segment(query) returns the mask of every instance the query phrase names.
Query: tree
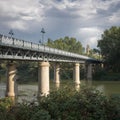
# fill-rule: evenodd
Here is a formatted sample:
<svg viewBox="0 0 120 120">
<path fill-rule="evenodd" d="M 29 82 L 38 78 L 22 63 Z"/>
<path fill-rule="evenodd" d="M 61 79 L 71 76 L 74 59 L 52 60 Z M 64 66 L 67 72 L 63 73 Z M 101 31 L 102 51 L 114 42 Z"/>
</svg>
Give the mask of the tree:
<svg viewBox="0 0 120 120">
<path fill-rule="evenodd" d="M 58 39 L 54 41 L 50 39 L 48 39 L 47 45 L 50 47 L 59 49 L 64 50 L 70 52 L 81 54 L 83 53 L 84 48 L 82 46 L 81 42 L 76 40 L 76 39 L 72 37 L 70 38 L 66 36 L 66 37 Z"/>
<path fill-rule="evenodd" d="M 107 67 L 108 65 L 110 70 L 111 68 L 111 70 L 116 72 L 120 72 L 120 27 L 116 27 L 114 26 L 109 29 L 105 30 L 101 37 L 101 40 L 98 41 L 98 47 L 100 48 L 103 59 L 107 63 Z"/>
</svg>

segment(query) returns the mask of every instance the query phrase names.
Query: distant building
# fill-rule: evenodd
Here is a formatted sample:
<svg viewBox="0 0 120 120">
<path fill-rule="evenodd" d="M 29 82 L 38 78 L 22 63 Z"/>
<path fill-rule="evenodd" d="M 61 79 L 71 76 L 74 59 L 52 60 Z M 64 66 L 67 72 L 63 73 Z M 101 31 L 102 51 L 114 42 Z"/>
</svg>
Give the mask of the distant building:
<svg viewBox="0 0 120 120">
<path fill-rule="evenodd" d="M 87 43 L 86 50 L 86 54 L 89 55 L 90 53 L 90 47 Z"/>
</svg>

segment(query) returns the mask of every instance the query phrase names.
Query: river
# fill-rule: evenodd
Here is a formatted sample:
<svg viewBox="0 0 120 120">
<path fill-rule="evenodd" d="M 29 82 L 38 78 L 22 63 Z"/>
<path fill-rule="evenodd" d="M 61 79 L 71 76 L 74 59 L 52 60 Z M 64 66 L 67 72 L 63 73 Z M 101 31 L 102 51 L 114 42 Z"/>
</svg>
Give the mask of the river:
<svg viewBox="0 0 120 120">
<path fill-rule="evenodd" d="M 92 81 L 92 83 L 89 83 L 93 85 L 97 90 L 101 90 L 99 91 L 103 92 L 103 94 L 107 96 L 114 95 L 120 95 L 120 81 Z M 28 84 L 18 85 L 18 95 L 19 101 L 24 100 L 28 100 L 32 101 L 30 100 L 35 100 L 37 96 L 37 94 L 38 88 L 37 83 L 35 84 Z M 4 83 L 0 83 L 0 98 L 3 98 L 5 96 L 5 92 L 6 86 Z M 50 86 L 52 86 L 49 88 L 54 89 L 55 87 L 53 86 L 55 86 L 53 82 L 50 82 Z M 62 82 L 61 85 L 63 85 L 67 83 L 68 82 L 70 82 L 68 81 L 66 82 Z M 84 84 L 84 81 L 81 81 L 81 84 Z"/>
</svg>

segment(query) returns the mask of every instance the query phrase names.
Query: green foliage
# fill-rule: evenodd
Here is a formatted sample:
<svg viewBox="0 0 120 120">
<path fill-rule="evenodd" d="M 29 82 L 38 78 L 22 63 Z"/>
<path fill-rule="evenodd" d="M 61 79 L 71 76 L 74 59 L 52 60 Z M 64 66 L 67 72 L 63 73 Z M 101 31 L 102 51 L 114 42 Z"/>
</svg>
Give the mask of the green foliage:
<svg viewBox="0 0 120 120">
<path fill-rule="evenodd" d="M 120 118 L 120 96 L 112 96 L 109 98 L 109 102 L 106 103 L 106 112 L 108 116 L 108 119 L 111 120 L 119 120 Z M 108 106 L 109 106 L 109 107 L 108 108 Z M 110 114 L 109 115 L 109 113 L 110 113 Z"/>
<path fill-rule="evenodd" d="M 109 70 L 111 70 L 115 72 L 120 72 L 120 27 L 112 27 L 109 29 L 104 31 L 104 34 L 103 32 L 101 40 L 98 41 L 98 46 L 101 50 L 101 55 L 102 53 L 103 58 L 106 62 L 108 69 Z"/>
<path fill-rule="evenodd" d="M 14 113 L 14 116 L 15 120 L 40 120 L 38 119 L 43 120 L 50 120 L 50 116 L 48 112 L 45 110 L 44 110 L 37 105 L 33 102 L 30 103 L 26 101 L 22 102 L 24 103 L 17 104 L 17 105 L 12 107 L 9 112 L 10 113 Z"/>
<path fill-rule="evenodd" d="M 98 60 L 102 59 L 100 54 L 100 50 L 95 48 L 94 49 L 90 49 L 88 56 L 92 58 L 98 59 Z"/>
<path fill-rule="evenodd" d="M 34 62 L 18 62 L 17 64 L 18 68 L 17 66 L 18 73 L 17 71 L 18 78 L 18 82 L 21 83 L 26 83 L 34 81 L 34 82 L 38 80 L 37 75 L 38 77 L 37 73 L 38 75 L 37 61 L 36 63 Z"/>
<path fill-rule="evenodd" d="M 64 50 L 70 52 L 81 54 L 83 53 L 83 49 L 84 49 L 82 46 L 81 42 L 76 40 L 76 39 L 72 37 L 70 38 L 66 36 L 66 37 L 58 39 L 54 41 L 50 39 L 48 39 L 47 45 L 50 47 L 59 49 Z"/>
<path fill-rule="evenodd" d="M 14 117 L 14 115 L 7 112 L 10 110 L 11 106 L 13 106 L 13 102 L 11 98 L 3 98 L 1 99 L 0 100 L 0 120 L 15 120 Z"/>
<path fill-rule="evenodd" d="M 9 108 L 13 103 L 12 98 L 1 98 L 0 101 L 0 107 L 3 108 Z"/>
<path fill-rule="evenodd" d="M 107 71 L 106 70 L 102 68 L 97 66 L 95 69 L 94 67 L 93 80 L 101 80 L 114 81 L 119 81 L 120 79 L 120 73 L 115 73 Z"/>
<path fill-rule="evenodd" d="M 51 120 L 51 118 L 49 114 L 46 110 L 40 110 L 38 111 L 32 116 L 30 120 Z"/>
<path fill-rule="evenodd" d="M 109 98 L 107 98 L 104 96 L 98 91 L 91 88 L 82 87 L 80 92 L 79 92 L 74 89 L 70 87 L 65 86 L 65 87 L 56 91 L 51 91 L 51 93 L 46 97 L 44 97 L 44 96 L 39 99 L 39 102 L 25 102 L 18 104 L 15 105 L 15 106 L 1 110 L 2 107 L 0 107 L 0 120 L 119 120 L 120 118 L 120 97 L 118 96 L 113 96 Z"/>
</svg>

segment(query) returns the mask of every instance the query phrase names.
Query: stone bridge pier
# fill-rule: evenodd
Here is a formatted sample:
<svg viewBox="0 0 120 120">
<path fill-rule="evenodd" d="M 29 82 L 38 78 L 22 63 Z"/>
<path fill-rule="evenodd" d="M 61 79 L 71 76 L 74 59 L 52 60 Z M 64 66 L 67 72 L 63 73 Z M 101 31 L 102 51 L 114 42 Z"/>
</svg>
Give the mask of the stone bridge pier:
<svg viewBox="0 0 120 120">
<path fill-rule="evenodd" d="M 87 63 L 86 66 L 86 84 L 87 86 L 91 86 L 92 84 L 92 68 L 93 70 L 92 65 L 91 63 Z"/>
<path fill-rule="evenodd" d="M 73 75 L 75 84 L 75 88 L 78 92 L 80 89 L 80 64 L 79 63 L 75 63 L 74 70 L 73 71 Z"/>
<path fill-rule="evenodd" d="M 79 63 L 75 63 L 74 71 L 73 72 L 74 80 L 75 84 L 80 84 L 80 64 Z"/>
<path fill-rule="evenodd" d="M 7 64 L 7 78 L 6 91 L 6 97 L 15 97 L 17 93 L 16 92 L 18 91 L 14 91 L 17 89 L 15 89 L 16 85 L 15 87 L 16 78 L 16 74 L 17 72 L 15 63 L 11 63 L 13 62 Z"/>
<path fill-rule="evenodd" d="M 49 66 L 50 66 L 49 62 L 46 62 L 42 61 L 44 62 L 39 62 L 38 65 L 38 97 L 43 96 L 43 95 L 46 96 L 48 95 L 50 90 L 49 89 Z"/>
<path fill-rule="evenodd" d="M 59 63 L 55 63 L 54 68 L 54 82 L 56 86 L 57 90 L 60 86 L 60 67 Z"/>
</svg>

